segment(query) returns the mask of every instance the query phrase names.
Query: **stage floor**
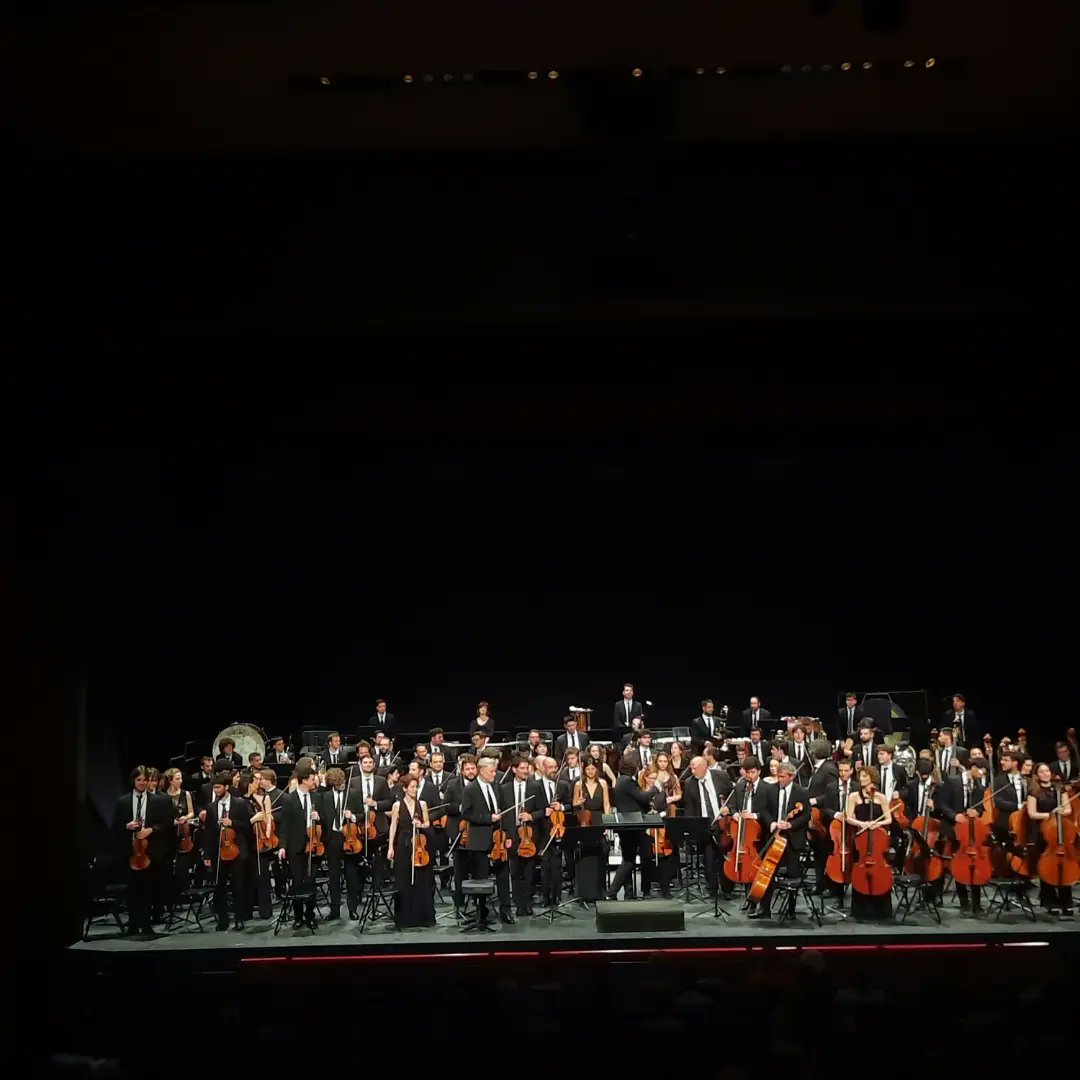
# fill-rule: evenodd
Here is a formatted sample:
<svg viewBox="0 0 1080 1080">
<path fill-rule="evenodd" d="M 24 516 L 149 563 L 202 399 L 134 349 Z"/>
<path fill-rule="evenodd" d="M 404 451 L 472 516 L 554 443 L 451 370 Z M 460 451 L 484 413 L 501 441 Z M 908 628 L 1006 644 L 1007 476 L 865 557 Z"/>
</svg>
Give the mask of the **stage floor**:
<svg viewBox="0 0 1080 1080">
<path fill-rule="evenodd" d="M 431 959 L 523 953 L 555 957 L 626 952 L 687 954 L 726 951 L 820 949 L 971 949 L 1007 945 L 1075 947 L 1080 938 L 1080 919 L 1064 920 L 1037 912 L 1035 923 L 1019 912 L 1008 911 L 1000 917 L 968 914 L 946 901 L 940 925 L 924 913 L 911 914 L 905 922 L 865 923 L 827 912 L 819 928 L 801 909 L 795 921 L 749 920 L 734 902 L 726 906 L 728 920 L 714 918 L 712 903 L 686 902 L 684 931 L 598 933 L 595 911 L 576 904 L 562 910 L 569 916 L 551 921 L 541 916 L 520 918 L 512 925 L 495 924 L 494 932 L 461 932 L 448 905 L 436 909 L 441 919 L 435 928 L 397 931 L 387 918 L 369 922 L 362 934 L 350 920 L 319 923 L 317 932 L 293 930 L 288 922 L 275 937 L 272 922 L 251 921 L 244 931 L 215 931 L 212 918 L 206 921 L 204 932 L 176 931 L 145 940 L 126 940 L 104 926 L 93 928 L 91 940 L 70 947 L 87 961 L 96 955 L 104 962 L 118 954 L 154 957 L 215 953 L 227 961 L 259 963 L 331 956 L 342 959 L 425 957 Z M 644 912 L 652 900 L 618 902 Z"/>
</svg>

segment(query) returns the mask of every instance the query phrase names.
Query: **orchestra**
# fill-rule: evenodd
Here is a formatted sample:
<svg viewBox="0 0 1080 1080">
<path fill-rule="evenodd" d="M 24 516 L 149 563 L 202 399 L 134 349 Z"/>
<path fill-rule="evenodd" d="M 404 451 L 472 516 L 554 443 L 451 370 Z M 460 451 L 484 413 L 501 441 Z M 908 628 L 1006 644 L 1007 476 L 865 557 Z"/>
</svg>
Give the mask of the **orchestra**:
<svg viewBox="0 0 1080 1080">
<path fill-rule="evenodd" d="M 488 702 L 480 702 L 471 726 L 473 752 L 436 726 L 401 752 L 385 729 L 362 741 L 332 733 L 320 748 L 289 748 L 279 736 L 252 750 L 236 727 L 189 773 L 138 766 L 112 817 L 126 875 L 130 936 L 153 935 L 153 925 L 172 926 L 171 913 L 187 887 L 205 885 L 218 931 L 274 918 L 274 901 L 299 933 L 342 920 L 342 900 L 359 930 L 382 909 L 399 930 L 436 925 L 436 900 L 451 902 L 456 927 L 490 929 L 489 894 L 501 925 L 542 917 L 561 906 L 682 894 L 735 903 L 753 921 L 780 916 L 795 917 L 795 883 L 803 888 L 815 917 L 831 912 L 865 921 L 891 920 L 897 879 L 915 880 L 924 903 L 941 909 L 950 894 L 965 915 L 985 916 L 994 882 L 1018 882 L 1049 916 L 1071 918 L 1080 862 L 1077 828 L 1080 750 L 1072 727 L 1046 762 L 1031 759 L 1024 731 L 1016 741 L 974 735 L 974 714 L 956 694 L 950 720 L 921 750 L 880 734 L 851 692 L 828 726 L 811 717 L 781 717 L 787 728 L 769 732 L 770 714 L 753 697 L 740 734 L 707 697 L 686 729 L 652 730 L 629 682 L 615 706 L 612 739 L 589 724 L 589 710 L 574 709 L 561 719 L 551 755 L 540 727 L 500 743 Z M 466 880 L 495 884 L 468 898 Z M 250 764 L 241 772 L 237 739 Z"/>
</svg>

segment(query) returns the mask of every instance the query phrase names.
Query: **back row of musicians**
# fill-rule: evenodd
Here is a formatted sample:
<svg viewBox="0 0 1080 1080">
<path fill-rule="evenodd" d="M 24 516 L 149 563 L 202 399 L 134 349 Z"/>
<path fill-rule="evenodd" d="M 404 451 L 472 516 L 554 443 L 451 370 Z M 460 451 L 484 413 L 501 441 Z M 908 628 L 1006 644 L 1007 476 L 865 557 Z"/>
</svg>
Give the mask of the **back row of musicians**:
<svg viewBox="0 0 1080 1080">
<path fill-rule="evenodd" d="M 451 773 L 438 728 L 403 767 L 388 742 L 358 744 L 359 765 L 343 767 L 302 757 L 283 791 L 273 770 L 256 765 L 243 772 L 221 755 L 187 790 L 180 771 L 138 767 L 114 814 L 114 830 L 126 847 L 145 840 L 147 866 L 129 871 L 129 934 L 149 934 L 185 875 L 213 883 L 218 928 L 227 926 L 227 889 L 232 888 L 237 929 L 258 909 L 260 918 L 271 918 L 271 892 L 285 896 L 285 865 L 294 884 L 310 884 L 313 869 L 325 856 L 329 869 L 330 918 L 340 918 L 343 870 L 349 919 L 358 919 L 366 879 L 394 872 L 397 925 L 403 927 L 434 924 L 433 881 L 435 866 L 460 907 L 464 877 L 495 877 L 500 920 L 510 924 L 517 917 L 533 915 L 537 880 L 542 905 L 560 902 L 565 875 L 577 897 L 586 901 L 631 894 L 635 867 L 640 863 L 643 893 L 669 896 L 679 871 L 680 851 L 664 830 L 617 829 L 623 860 L 608 885 L 606 832 L 598 827 L 574 845 L 564 843 L 566 828 L 614 810 L 706 819 L 711 825 L 694 845 L 710 896 L 730 898 L 741 880 L 728 864 L 746 855 L 758 866 L 777 834 L 787 840 L 782 869 L 796 874 L 801 853 L 810 849 L 819 892 L 831 892 L 842 905 L 851 872 L 834 881 L 825 870 L 834 847 L 828 829 L 837 818 L 852 830 L 839 830 L 849 843 L 859 832 L 888 831 L 890 867 L 904 867 L 913 836 L 898 823 L 924 817 L 937 823 L 935 849 L 947 867 L 957 817 L 995 815 L 994 836 L 1003 850 L 1017 847 L 1008 830 L 1009 814 L 1024 808 L 1037 833 L 1019 852 L 1027 877 L 1043 845 L 1037 824 L 1061 816 L 1077 859 L 1071 800 L 1077 789 L 1075 732 L 1056 746 L 1054 763 L 1037 765 L 1015 748 L 966 749 L 954 745 L 952 729 L 942 729 L 937 746 L 921 751 L 912 779 L 865 721 L 853 742 L 838 749 L 796 727 L 789 739 L 771 743 L 757 736 L 737 745 L 738 761 L 725 769 L 713 739 L 702 739 L 693 758 L 680 742 L 657 749 L 647 729 L 637 730 L 613 766 L 570 716 L 553 755 L 518 752 L 504 773 L 492 754 L 462 754 Z M 1046 910 L 1072 915 L 1071 884 L 1041 884 L 1040 899 Z M 853 915 L 870 919 L 890 915 L 889 892 L 868 898 L 853 891 Z M 413 846 L 417 834 L 429 839 L 434 862 L 414 867 Z M 311 890 L 293 907 L 296 924 L 314 924 Z M 957 885 L 961 905 L 980 911 L 980 886 Z M 771 914 L 771 887 L 750 915 L 764 919 Z M 315 824 L 319 827 L 324 856 L 308 857 Z M 223 859 L 221 836 L 230 835 L 237 856 Z M 943 874 L 928 882 L 927 893 L 941 895 Z M 363 834 L 363 844 L 344 840 L 355 824 Z M 497 838 L 506 855 L 492 852 Z"/>
</svg>

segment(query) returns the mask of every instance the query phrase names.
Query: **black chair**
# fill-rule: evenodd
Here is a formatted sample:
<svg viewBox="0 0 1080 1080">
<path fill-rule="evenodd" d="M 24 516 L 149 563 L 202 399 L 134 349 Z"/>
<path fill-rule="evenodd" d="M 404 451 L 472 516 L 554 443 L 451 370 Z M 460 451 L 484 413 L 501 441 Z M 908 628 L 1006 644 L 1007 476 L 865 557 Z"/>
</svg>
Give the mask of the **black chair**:
<svg viewBox="0 0 1080 1080">
<path fill-rule="evenodd" d="M 84 885 L 83 907 L 84 915 L 83 941 L 89 940 L 91 928 L 101 920 L 113 919 L 120 936 L 125 931 L 120 916 L 125 910 L 123 901 L 127 888 L 122 884 L 108 884 L 105 864 L 94 858 L 88 865 Z"/>
<path fill-rule="evenodd" d="M 942 921 L 938 903 L 929 895 L 929 887 L 925 877 L 918 874 L 899 874 L 894 877 L 894 890 L 898 896 L 898 902 L 893 917 L 903 923 L 912 911 L 925 910 L 932 914 L 939 925 Z"/>
<path fill-rule="evenodd" d="M 316 890 L 314 886 L 301 887 L 294 892 L 292 878 L 290 879 L 285 898 L 281 901 L 278 916 L 275 922 L 273 934 L 276 938 L 284 923 L 294 916 L 295 909 L 295 901 L 300 900 L 306 908 L 306 900 L 316 896 Z M 318 922 L 318 916 L 313 913 L 313 920 L 314 924 L 311 928 L 314 932 Z"/>
<path fill-rule="evenodd" d="M 987 915 L 997 909 L 995 921 L 999 921 L 1003 912 L 1015 906 L 1025 913 L 1033 923 L 1037 918 L 1028 893 L 1031 884 L 1029 880 L 1020 876 L 1011 877 L 993 878 L 987 883 L 991 892 L 987 908 Z"/>
<path fill-rule="evenodd" d="M 213 912 L 207 906 L 213 895 L 215 887 L 211 884 L 194 886 L 194 863 L 192 868 L 178 884 L 176 896 L 167 916 L 164 928 L 166 932 L 178 929 L 191 931 L 192 927 L 198 932 L 203 932 L 202 919 L 212 917 Z"/>
<path fill-rule="evenodd" d="M 495 897 L 496 889 L 496 883 L 494 877 L 476 880 L 469 879 L 462 882 L 462 890 L 465 901 L 463 910 L 464 920 L 461 927 L 461 932 L 478 931 L 494 932 L 494 928 L 487 925 L 480 917 L 479 900 Z M 469 909 L 470 899 L 475 905 L 474 909 Z"/>
</svg>

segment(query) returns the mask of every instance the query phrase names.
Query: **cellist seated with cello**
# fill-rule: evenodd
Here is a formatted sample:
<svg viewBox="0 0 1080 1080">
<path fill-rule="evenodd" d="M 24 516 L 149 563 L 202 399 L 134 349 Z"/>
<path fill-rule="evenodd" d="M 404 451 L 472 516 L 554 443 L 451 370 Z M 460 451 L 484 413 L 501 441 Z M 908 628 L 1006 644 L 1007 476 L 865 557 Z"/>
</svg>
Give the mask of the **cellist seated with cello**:
<svg viewBox="0 0 1080 1080">
<path fill-rule="evenodd" d="M 760 819 L 765 838 L 760 853 L 763 860 L 767 857 L 769 847 L 781 839 L 787 843 L 776 869 L 776 875 L 801 876 L 800 858 L 807 845 L 807 828 L 810 818 L 809 791 L 795 782 L 797 766 L 788 760 L 778 765 L 777 783 L 767 788 L 764 809 Z M 749 919 L 771 918 L 771 903 L 776 881 L 775 874 L 757 908 L 748 915 Z"/>
</svg>

